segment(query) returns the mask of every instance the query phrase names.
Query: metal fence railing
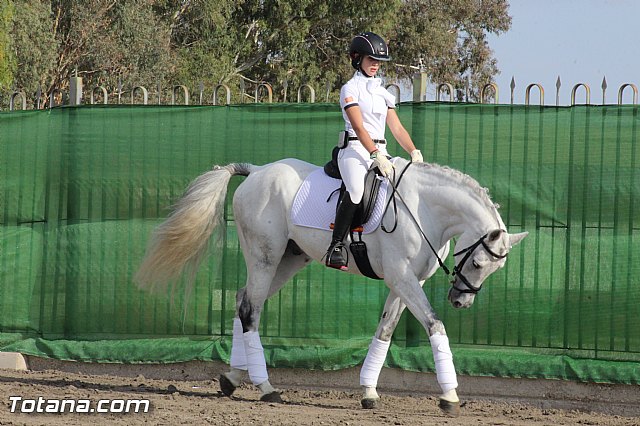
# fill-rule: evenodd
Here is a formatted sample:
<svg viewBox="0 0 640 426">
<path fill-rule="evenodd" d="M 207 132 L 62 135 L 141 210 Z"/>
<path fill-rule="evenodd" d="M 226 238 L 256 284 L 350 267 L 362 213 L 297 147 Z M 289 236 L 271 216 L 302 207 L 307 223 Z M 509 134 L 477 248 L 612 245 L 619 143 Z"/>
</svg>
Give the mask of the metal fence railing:
<svg viewBox="0 0 640 426">
<path fill-rule="evenodd" d="M 277 85 L 267 82 L 255 82 L 247 83 L 242 79 L 236 88 L 222 83 L 208 88 L 201 81 L 196 88 L 190 88 L 183 84 L 177 84 L 170 87 L 161 87 L 159 83 L 152 86 L 136 85 L 125 86 L 120 79 L 116 87 L 110 88 L 100 85 L 84 88 L 81 77 L 71 77 L 67 90 L 54 89 L 48 93 L 44 93 L 39 89 L 33 95 L 20 90 L 0 94 L 0 106 L 3 98 L 8 99 L 7 106 L 8 111 L 17 110 L 51 108 L 62 105 L 100 104 L 209 105 L 221 105 L 263 102 L 267 103 L 280 102 L 314 103 L 318 101 L 329 102 L 333 87 L 328 83 L 322 88 L 309 83 L 303 84 L 296 88 L 290 87 L 286 80 Z M 462 86 L 455 86 L 451 83 L 429 83 L 425 74 L 419 74 L 411 80 L 388 82 L 385 87 L 396 95 L 397 102 L 410 100 L 417 101 L 471 102 L 474 98 L 468 81 Z M 491 103 L 498 104 L 500 99 L 500 89 L 496 83 L 490 82 L 477 88 L 477 101 L 481 103 Z M 524 88 L 524 104 L 529 105 L 536 97 L 539 105 L 545 105 L 545 89 L 540 83 L 529 83 Z M 572 86 L 570 94 L 570 105 L 580 104 L 578 98 L 584 92 L 584 100 L 581 104 L 592 104 L 591 87 L 586 83 L 578 83 Z M 631 93 L 627 97 L 632 105 L 638 103 L 638 86 L 633 83 L 623 83 L 617 90 L 617 105 L 625 104 L 625 93 Z M 555 86 L 555 105 L 560 106 L 561 79 L 558 75 Z M 602 98 L 601 105 L 605 105 L 608 86 L 605 76 L 600 87 Z M 509 86 L 510 96 L 510 104 L 514 105 L 514 96 L 517 86 L 513 77 Z M 428 99 L 427 93 L 433 90 L 433 99 Z"/>
</svg>

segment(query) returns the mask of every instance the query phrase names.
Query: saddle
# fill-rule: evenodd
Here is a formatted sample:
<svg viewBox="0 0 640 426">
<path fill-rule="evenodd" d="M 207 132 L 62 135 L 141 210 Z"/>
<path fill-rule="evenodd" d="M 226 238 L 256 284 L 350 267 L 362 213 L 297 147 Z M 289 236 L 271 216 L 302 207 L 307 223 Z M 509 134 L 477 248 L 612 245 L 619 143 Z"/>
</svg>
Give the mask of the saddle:
<svg viewBox="0 0 640 426">
<path fill-rule="evenodd" d="M 365 177 L 365 184 L 363 196 L 361 201 L 358 205 L 353 217 L 350 229 L 351 242 L 349 248 L 360 271 L 366 276 L 373 279 L 382 280 L 375 273 L 370 264 L 367 251 L 366 244 L 362 239 L 363 224 L 367 222 L 371 216 L 377 199 L 381 182 L 375 169 L 369 169 Z M 331 160 L 325 164 L 324 171 L 327 175 L 333 178 L 342 180 L 338 165 L 337 158 L 340 150 L 337 146 L 333 148 Z M 343 182 L 339 190 L 339 197 L 338 206 L 346 191 L 346 187 Z M 358 239 L 354 239 L 356 234 Z"/>
</svg>

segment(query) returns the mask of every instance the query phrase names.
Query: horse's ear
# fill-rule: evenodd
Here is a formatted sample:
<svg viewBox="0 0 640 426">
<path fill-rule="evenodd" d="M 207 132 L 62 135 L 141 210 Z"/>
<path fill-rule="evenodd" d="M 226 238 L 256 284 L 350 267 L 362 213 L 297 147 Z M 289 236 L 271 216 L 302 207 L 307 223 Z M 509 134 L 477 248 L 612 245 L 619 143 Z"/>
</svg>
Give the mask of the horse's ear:
<svg viewBox="0 0 640 426">
<path fill-rule="evenodd" d="M 500 239 L 504 230 L 500 229 L 495 229 L 489 233 L 487 237 L 489 242 L 494 242 Z"/>
<path fill-rule="evenodd" d="M 514 246 L 517 244 L 529 234 L 528 232 L 521 232 L 523 233 L 514 234 L 510 234 L 509 237 L 510 242 L 510 246 Z"/>
</svg>

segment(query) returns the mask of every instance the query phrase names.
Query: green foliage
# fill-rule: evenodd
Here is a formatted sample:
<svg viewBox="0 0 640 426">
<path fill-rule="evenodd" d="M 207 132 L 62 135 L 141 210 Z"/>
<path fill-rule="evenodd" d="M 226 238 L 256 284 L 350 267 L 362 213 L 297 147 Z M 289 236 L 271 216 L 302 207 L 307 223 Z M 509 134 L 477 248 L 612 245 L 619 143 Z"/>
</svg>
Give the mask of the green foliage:
<svg viewBox="0 0 640 426">
<path fill-rule="evenodd" d="M 16 60 L 16 69 L 14 81 L 14 85 L 29 94 L 33 93 L 53 75 L 56 65 L 56 52 L 61 42 L 55 36 L 55 30 L 51 17 L 51 8 L 46 2 L 36 1 L 23 1 L 15 10 L 12 32 L 13 50 Z"/>
<path fill-rule="evenodd" d="M 10 28 L 12 23 L 14 11 L 14 5 L 12 1 L 8 0 L 0 0 L 0 89 L 8 89 L 12 83 L 16 65 L 15 62 L 15 57 L 12 51 L 12 41 L 10 35 Z"/>
<path fill-rule="evenodd" d="M 286 80 L 293 88 L 305 83 L 314 83 L 317 89 L 326 81 L 334 91 L 353 73 L 346 52 L 351 38 L 358 32 L 372 30 L 387 38 L 396 66 L 387 66 L 386 75 L 402 78 L 410 77 L 421 66 L 433 81 L 450 81 L 462 86 L 467 78 L 477 85 L 489 82 L 498 69 L 485 39 L 487 32 L 498 33 L 509 29 L 508 3 L 504 0 L 380 0 L 372 3 L 359 0 L 249 0 L 239 1 L 224 0 L 174 1 L 168 0 L 163 3 L 163 15 L 173 17 L 171 43 L 178 48 L 179 60 L 178 79 L 194 84 L 196 79 L 211 84 L 222 82 L 236 84 L 241 78 L 251 82 L 270 81 L 280 88 Z M 283 93 L 281 88 L 277 95 L 282 99 Z M 177 10 L 181 13 L 168 13 Z"/>
<path fill-rule="evenodd" d="M 266 81 L 273 85 L 276 99 L 283 100 L 285 83 L 292 89 L 309 82 L 321 93 L 327 84 L 334 101 L 338 88 L 354 73 L 346 52 L 351 38 L 360 31 L 373 31 L 388 39 L 393 63 L 382 68 L 388 77 L 406 78 L 422 68 L 432 80 L 453 82 L 460 86 L 468 79 L 477 86 L 489 82 L 498 69 L 486 41 L 486 34 L 506 31 L 510 25 L 507 0 L 380 0 L 373 2 L 354 0 L 95 0 L 23 0 L 13 15 L 11 50 L 16 59 L 16 67 L 12 68 L 7 60 L 0 61 L 0 85 L 15 71 L 14 84 L 33 94 L 39 85 L 46 94 L 54 88 L 64 89 L 75 68 L 84 79 L 87 89 L 103 84 L 113 94 L 120 80 L 126 91 L 139 83 L 153 89 L 157 83 L 165 88 L 180 83 L 193 89 L 203 82 L 208 89 L 222 82 L 236 90 L 241 82 L 247 83 L 247 93 L 259 82 Z M 12 18 L 9 7 L 2 7 L 0 26 L 0 41 L 3 33 L 2 24 Z M 295 95 L 291 89 L 286 99 L 292 100 Z"/>
<path fill-rule="evenodd" d="M 39 89 L 45 96 L 55 89 L 66 90 L 69 79 L 77 69 L 78 75 L 85 78 L 85 85 L 90 88 L 98 84 L 106 86 L 111 93 L 117 90 L 119 80 L 131 85 L 155 80 L 163 75 L 171 75 L 175 67 L 173 61 L 174 55 L 169 46 L 169 30 L 155 14 L 152 1 L 120 0 L 95 0 L 88 2 L 77 0 L 59 0 L 55 1 L 23 0 L 15 13 L 12 32 L 14 51 L 17 58 L 16 85 L 32 95 Z"/>
<path fill-rule="evenodd" d="M 457 87 L 463 87 L 468 77 L 473 89 L 490 82 L 498 70 L 496 62 L 486 41 L 487 33 L 499 33 L 507 31 L 512 23 L 508 11 L 508 4 L 506 0 L 485 0 L 480 2 L 475 0 L 405 0 L 391 45 L 397 45 L 396 60 L 400 63 L 418 65 L 428 74 L 431 80 L 438 83 L 445 82 L 453 83 Z M 406 68 L 399 73 L 407 75 Z"/>
</svg>

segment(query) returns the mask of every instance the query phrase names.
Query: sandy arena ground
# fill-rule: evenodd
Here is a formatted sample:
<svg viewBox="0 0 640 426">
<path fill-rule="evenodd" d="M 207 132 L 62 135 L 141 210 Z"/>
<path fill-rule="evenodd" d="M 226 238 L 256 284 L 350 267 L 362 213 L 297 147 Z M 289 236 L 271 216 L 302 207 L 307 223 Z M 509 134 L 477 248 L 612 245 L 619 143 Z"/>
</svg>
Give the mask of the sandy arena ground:
<svg viewBox="0 0 640 426">
<path fill-rule="evenodd" d="M 348 391 L 293 388 L 282 389 L 284 404 L 263 403 L 259 401 L 259 393 L 252 386 L 242 385 L 231 399 L 220 394 L 217 380 L 196 381 L 148 379 L 141 375 L 130 378 L 121 376 L 80 374 L 50 370 L 42 371 L 26 371 L 0 370 L 1 394 L 0 425 L 73 425 L 78 424 L 107 425 L 191 425 L 202 424 L 227 425 L 469 425 L 640 425 L 640 418 L 573 410 L 545 409 L 521 403 L 467 399 L 463 404 L 461 416 L 454 419 L 444 416 L 437 407 L 437 400 L 434 396 L 383 395 L 382 407 L 371 410 L 362 410 L 359 405 L 360 394 Z M 82 399 L 91 401 L 93 408 L 100 399 L 149 399 L 151 408 L 148 413 L 113 414 L 99 413 L 84 414 L 76 413 L 51 414 L 11 413 L 11 396 L 19 396 L 25 399 Z"/>
</svg>

